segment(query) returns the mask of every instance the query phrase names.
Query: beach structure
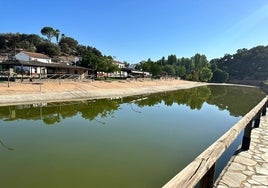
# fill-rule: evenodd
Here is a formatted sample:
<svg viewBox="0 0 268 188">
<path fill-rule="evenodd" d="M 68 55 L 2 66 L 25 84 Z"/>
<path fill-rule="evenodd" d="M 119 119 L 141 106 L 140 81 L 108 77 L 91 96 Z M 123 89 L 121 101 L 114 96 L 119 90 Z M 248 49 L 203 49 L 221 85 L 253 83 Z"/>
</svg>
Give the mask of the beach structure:
<svg viewBox="0 0 268 188">
<path fill-rule="evenodd" d="M 15 55 L 15 57 L 2 62 L 0 65 L 1 70 L 5 70 L 5 72 L 8 72 L 10 77 L 14 77 L 35 78 L 57 78 L 62 77 L 67 78 L 77 78 L 81 79 L 86 78 L 89 74 L 90 69 L 73 65 L 70 63 L 60 63 L 52 62 L 52 59 L 48 56 L 44 54 L 39 53 L 22 51 Z"/>
</svg>

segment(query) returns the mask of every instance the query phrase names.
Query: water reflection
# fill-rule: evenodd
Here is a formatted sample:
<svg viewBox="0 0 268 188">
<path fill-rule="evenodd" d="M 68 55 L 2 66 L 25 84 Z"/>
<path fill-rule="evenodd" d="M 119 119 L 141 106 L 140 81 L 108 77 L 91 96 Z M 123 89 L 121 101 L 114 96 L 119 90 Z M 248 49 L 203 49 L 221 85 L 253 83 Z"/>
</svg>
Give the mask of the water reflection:
<svg viewBox="0 0 268 188">
<path fill-rule="evenodd" d="M 98 122 L 102 125 L 106 125 L 102 118 L 107 117 L 114 117 L 114 113 L 119 109 L 121 104 L 126 103 L 128 104 L 133 112 L 140 113 L 142 112 L 136 107 L 142 108 L 146 106 L 154 106 L 163 102 L 167 107 L 175 104 L 188 106 L 191 109 L 195 109 L 200 110 L 204 103 L 215 105 L 221 110 L 229 110 L 230 115 L 238 117 L 238 116 L 242 116 L 247 113 L 250 109 L 256 105 L 256 101 L 260 100 L 264 97 L 264 93 L 261 90 L 254 88 L 227 86 L 204 86 L 190 89 L 159 93 L 145 96 L 135 96 L 123 98 L 111 99 L 105 99 L 74 102 L 48 103 L 34 104 L 0 107 L 0 119 L 7 121 L 12 121 L 21 119 L 28 120 L 41 120 L 48 125 L 52 125 L 60 122 L 64 119 L 80 114 L 85 119 Z"/>
<path fill-rule="evenodd" d="M 14 150 L 14 148 L 12 148 L 7 145 L 0 139 L 0 145 L 4 147 L 6 149 L 10 151 Z"/>
</svg>

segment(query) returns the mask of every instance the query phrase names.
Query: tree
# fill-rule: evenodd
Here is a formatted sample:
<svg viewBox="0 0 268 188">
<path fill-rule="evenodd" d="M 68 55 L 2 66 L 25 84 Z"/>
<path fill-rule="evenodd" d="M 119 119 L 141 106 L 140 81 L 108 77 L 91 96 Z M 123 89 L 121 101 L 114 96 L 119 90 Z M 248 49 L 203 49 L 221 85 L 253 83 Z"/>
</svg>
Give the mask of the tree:
<svg viewBox="0 0 268 188">
<path fill-rule="evenodd" d="M 21 34 L 17 33 L 13 34 L 11 33 L 9 33 L 5 35 L 0 35 L 1 40 L 0 41 L 0 49 L 6 50 L 7 51 L 12 52 L 13 55 L 17 54 L 16 53 L 16 48 L 19 47 L 18 44 L 21 40 Z"/>
<path fill-rule="evenodd" d="M 56 31 L 51 27 L 45 27 L 41 29 L 41 34 L 47 37 L 48 41 L 51 42 L 52 37 L 54 37 L 56 33 Z"/>
<path fill-rule="evenodd" d="M 99 65 L 97 71 L 101 71 L 106 73 L 110 73 L 115 72 L 120 70 L 118 66 L 114 63 L 112 57 L 110 56 L 111 57 L 107 56 L 109 57 L 104 56 L 106 57 L 102 57 L 100 63 L 99 61 Z"/>
<path fill-rule="evenodd" d="M 163 71 L 167 73 L 166 74 L 171 76 L 175 76 L 176 72 L 174 66 L 172 65 L 168 65 L 170 64 L 166 65 L 163 67 Z"/>
<path fill-rule="evenodd" d="M 130 63 L 126 62 L 125 60 L 123 63 L 126 65 L 124 66 L 128 68 L 130 65 Z"/>
<path fill-rule="evenodd" d="M 200 81 L 206 82 L 210 80 L 212 78 L 213 74 L 211 70 L 208 68 L 206 67 L 202 69 L 200 73 L 200 78 L 199 76 Z"/>
<path fill-rule="evenodd" d="M 157 76 L 162 74 L 162 70 L 161 66 L 155 63 L 153 63 L 151 67 L 151 70 L 152 76 Z"/>
<path fill-rule="evenodd" d="M 160 61 L 161 65 L 165 65 L 165 61 L 166 63 L 165 58 L 166 57 L 162 57 L 162 59 Z"/>
<path fill-rule="evenodd" d="M 42 42 L 42 41 L 41 37 L 35 34 L 30 34 L 29 36 L 28 34 L 27 40 L 30 42 L 31 48 L 35 50 L 37 45 L 41 44 Z"/>
<path fill-rule="evenodd" d="M 48 42 L 44 43 L 42 43 L 37 46 L 37 52 L 38 52 L 46 54 L 51 57 L 55 56 L 59 56 L 60 54 L 60 50 L 59 46 L 56 45 Z"/>
<path fill-rule="evenodd" d="M 137 67 L 139 67 L 139 71 L 140 70 L 148 72 L 151 72 L 151 67 L 153 63 L 150 58 L 146 61 L 144 61 L 140 62 L 140 66 Z"/>
<path fill-rule="evenodd" d="M 213 76 L 211 80 L 212 82 L 223 83 L 224 83 L 228 80 L 229 76 L 227 72 L 220 70 L 222 69 L 217 69 L 213 72 Z"/>
<path fill-rule="evenodd" d="M 70 37 L 64 37 L 60 39 L 59 45 L 60 47 L 62 52 L 69 54 L 76 54 L 77 49 L 76 51 L 76 49 L 78 45 L 78 42 L 74 39 Z"/>
<path fill-rule="evenodd" d="M 211 66 L 209 66 L 212 72 L 215 72 L 213 71 L 217 70 L 217 67 L 218 69 L 216 62 L 215 64 L 214 60 L 211 60 L 210 65 Z"/>
<path fill-rule="evenodd" d="M 79 62 L 79 65 L 83 67 L 92 68 L 94 70 L 96 70 L 98 67 L 99 61 L 99 57 L 95 55 L 92 51 L 87 51 L 89 52 L 86 52 L 82 58 L 82 60 L 83 61 Z"/>
<path fill-rule="evenodd" d="M 102 66 L 101 64 L 103 60 L 103 57 L 100 52 L 96 49 L 91 47 L 87 47 L 81 61 L 77 63 L 77 65 L 88 68 L 91 68 L 92 70 L 92 78 L 97 76 L 97 71 L 99 71 Z"/>
<path fill-rule="evenodd" d="M 59 38 L 60 30 L 56 29 L 54 33 L 54 35 L 56 38 L 57 44 L 59 42 Z"/>
<path fill-rule="evenodd" d="M 195 66 L 193 62 L 192 63 L 191 59 L 187 58 L 183 58 L 182 60 L 182 64 L 186 69 L 186 73 L 187 75 L 192 74 L 192 73 L 194 70 Z"/>
<path fill-rule="evenodd" d="M 77 44 L 79 45 L 76 47 L 77 53 L 77 55 L 82 56 L 87 52 L 87 47 L 82 45 Z"/>
<path fill-rule="evenodd" d="M 208 66 L 208 61 L 205 55 L 195 54 L 194 58 L 193 56 L 192 58 L 194 62 L 195 66 L 195 70 L 198 72 L 200 72 L 203 68 Z"/>
<path fill-rule="evenodd" d="M 167 62 L 169 65 L 173 65 L 177 64 L 177 59 L 176 55 L 169 55 L 168 58 Z"/>
<path fill-rule="evenodd" d="M 177 72 L 178 71 L 177 75 L 182 78 L 185 79 L 186 73 L 186 68 L 183 66 L 178 66 Z"/>
<path fill-rule="evenodd" d="M 14 33 L 16 34 L 10 33 L 6 33 L 8 34 L 0 34 L 0 50 L 2 50 L 5 52 L 10 52 L 14 53 L 16 49 L 22 49 L 28 51 L 34 51 L 36 50 L 36 46 L 43 42 L 43 39 L 39 36 L 35 34 L 29 34 L 31 35 L 26 34 Z"/>
</svg>

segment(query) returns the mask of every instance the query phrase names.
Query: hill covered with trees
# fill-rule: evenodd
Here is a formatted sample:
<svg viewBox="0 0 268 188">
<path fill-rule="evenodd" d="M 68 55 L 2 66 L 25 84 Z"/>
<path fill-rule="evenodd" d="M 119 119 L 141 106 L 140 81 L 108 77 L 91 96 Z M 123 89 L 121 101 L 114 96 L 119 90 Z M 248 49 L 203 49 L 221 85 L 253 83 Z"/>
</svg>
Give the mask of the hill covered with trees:
<svg viewBox="0 0 268 188">
<path fill-rule="evenodd" d="M 154 75 L 163 75 L 178 76 L 183 79 L 195 81 L 222 82 L 250 83 L 254 82 L 257 83 L 268 79 L 268 46 L 257 46 L 250 49 L 238 49 L 236 53 L 232 55 L 228 54 L 225 54 L 224 57 L 219 58 L 208 61 L 205 55 L 196 54 L 190 58 L 177 58 L 176 55 L 169 55 L 166 59 L 165 57 L 155 62 L 150 59 L 146 61 L 140 62 L 139 66 L 142 70 L 151 72 Z"/>
<path fill-rule="evenodd" d="M 95 71 L 112 72 L 118 70 L 118 68 L 113 62 L 112 56 L 106 56 L 102 54 L 100 50 L 96 49 L 95 47 L 80 45 L 76 39 L 60 34 L 60 31 L 51 27 L 45 27 L 40 30 L 40 33 L 47 38 L 43 38 L 38 35 L 34 34 L 30 34 L 10 33 L 0 34 L 0 53 L 5 54 L 10 54 L 8 55 L 13 56 L 18 52 L 22 50 L 33 52 L 37 52 L 45 54 L 52 57 L 53 62 L 61 63 L 59 57 L 73 57 L 75 56 L 80 57 L 80 61 L 76 62 L 76 65 L 91 68 Z M 55 36 L 57 42 L 53 43 L 52 40 Z"/>
<path fill-rule="evenodd" d="M 210 64 L 216 65 L 221 69 L 227 72 L 228 72 L 230 81 L 235 80 L 267 80 L 268 78 L 268 46 L 259 46 L 249 49 L 239 49 L 236 53 L 232 55 L 228 54 L 224 55 L 224 57 L 217 59 L 215 59 L 211 60 Z"/>
<path fill-rule="evenodd" d="M 57 44 L 52 42 L 47 39 L 41 38 L 39 35 L 33 34 L 7 33 L 5 34 L 0 34 L 0 50 L 3 54 L 5 52 L 14 55 L 15 51 L 22 50 L 34 52 L 38 52 L 46 54 L 50 56 L 51 57 L 56 57 L 62 55 L 83 55 L 87 49 L 92 47 L 88 47 L 80 45 L 78 43 L 74 38 L 62 36 L 60 40 Z"/>
</svg>

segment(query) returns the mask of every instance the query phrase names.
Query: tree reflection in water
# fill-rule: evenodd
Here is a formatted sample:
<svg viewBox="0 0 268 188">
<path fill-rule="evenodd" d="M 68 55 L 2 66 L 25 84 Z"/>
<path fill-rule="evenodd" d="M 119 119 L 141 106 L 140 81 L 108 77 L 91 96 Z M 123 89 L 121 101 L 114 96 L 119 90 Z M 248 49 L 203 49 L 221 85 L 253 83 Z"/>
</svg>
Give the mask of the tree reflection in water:
<svg viewBox="0 0 268 188">
<path fill-rule="evenodd" d="M 129 104 L 132 111 L 137 113 L 141 113 L 141 111 L 134 108 L 134 104 L 138 107 L 142 108 L 146 106 L 154 106 L 162 103 L 168 106 L 176 104 L 181 105 L 185 105 L 192 109 L 200 110 L 205 102 L 209 104 L 217 106 L 221 110 L 229 110 L 230 115 L 238 117 L 244 115 L 260 101 L 265 95 L 260 89 L 255 88 L 231 86 L 221 86 L 206 86 L 189 89 L 158 93 L 144 96 L 134 96 L 116 99 L 104 99 L 74 102 L 50 103 L 43 103 L 39 105 L 34 105 L 30 104 L 26 105 L 10 106 L 0 107 L 0 118 L 5 121 L 11 121 L 23 119 L 28 120 L 41 120 L 48 125 L 59 123 L 64 119 L 70 117 L 80 114 L 82 118 L 92 121 L 94 120 L 103 125 L 106 123 L 101 118 L 110 117 L 115 117 L 115 112 L 120 109 L 121 104 Z M 0 145 L 3 145 L 2 141 Z"/>
<path fill-rule="evenodd" d="M 130 103 L 130 107 L 132 111 L 137 113 L 141 113 L 141 111 L 135 110 L 133 107 L 133 103 Z"/>
</svg>

